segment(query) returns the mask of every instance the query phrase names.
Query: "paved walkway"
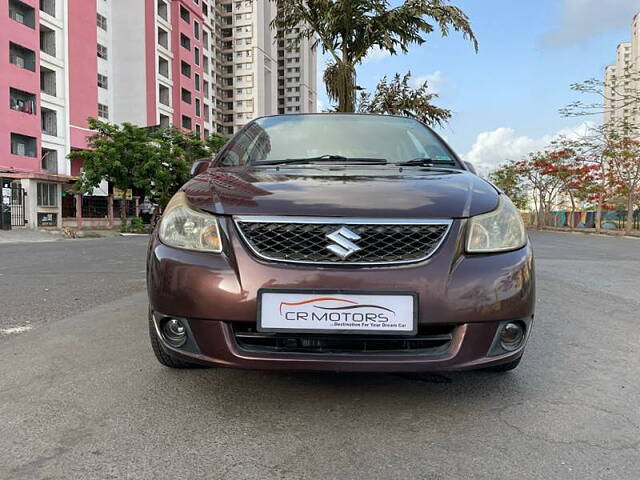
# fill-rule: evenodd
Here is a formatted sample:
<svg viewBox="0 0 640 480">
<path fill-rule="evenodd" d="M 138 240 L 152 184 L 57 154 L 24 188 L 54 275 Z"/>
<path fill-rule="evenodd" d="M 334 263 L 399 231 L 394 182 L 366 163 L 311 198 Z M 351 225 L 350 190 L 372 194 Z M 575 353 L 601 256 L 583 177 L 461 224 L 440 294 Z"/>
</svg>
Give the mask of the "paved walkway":
<svg viewBox="0 0 640 480">
<path fill-rule="evenodd" d="M 29 229 L 13 229 L 11 230 L 0 230 L 0 243 L 23 243 L 44 242 L 48 242 L 62 240 L 63 236 L 61 232 L 53 232 Z"/>
</svg>

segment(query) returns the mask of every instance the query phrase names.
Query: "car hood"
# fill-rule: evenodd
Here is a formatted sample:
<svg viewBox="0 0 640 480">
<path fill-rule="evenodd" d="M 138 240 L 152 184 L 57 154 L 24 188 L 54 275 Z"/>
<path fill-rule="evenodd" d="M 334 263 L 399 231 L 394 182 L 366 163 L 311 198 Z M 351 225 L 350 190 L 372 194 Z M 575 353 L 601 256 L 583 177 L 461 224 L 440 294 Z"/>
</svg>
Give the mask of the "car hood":
<svg viewBox="0 0 640 480">
<path fill-rule="evenodd" d="M 211 169 L 188 182 L 183 188 L 191 204 L 206 211 L 222 215 L 325 216 L 380 218 L 455 218 L 468 217 L 496 209 L 499 193 L 491 184 L 468 172 L 445 172 L 414 167 L 402 168 L 384 166 L 329 166 L 319 167 L 303 166 Z"/>
</svg>

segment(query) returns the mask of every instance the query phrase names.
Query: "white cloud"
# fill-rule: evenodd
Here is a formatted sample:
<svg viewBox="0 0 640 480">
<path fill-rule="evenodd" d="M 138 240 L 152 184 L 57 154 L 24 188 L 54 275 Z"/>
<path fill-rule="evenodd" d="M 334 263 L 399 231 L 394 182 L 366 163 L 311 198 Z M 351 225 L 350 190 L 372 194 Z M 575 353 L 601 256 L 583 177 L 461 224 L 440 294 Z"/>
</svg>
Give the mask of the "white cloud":
<svg viewBox="0 0 640 480">
<path fill-rule="evenodd" d="M 480 133 L 470 151 L 463 156 L 464 160 L 472 162 L 479 172 L 487 173 L 504 162 L 512 160 L 519 160 L 525 157 L 528 153 L 543 149 L 549 145 L 552 141 L 561 137 L 574 138 L 584 136 L 592 125 L 589 121 L 573 127 L 562 129 L 552 134 L 547 134 L 539 138 L 532 138 L 525 135 L 518 135 L 513 128 L 502 127 L 495 130 Z"/>
<path fill-rule="evenodd" d="M 441 71 L 439 70 L 437 71 L 417 76 L 412 78 L 413 87 L 416 88 L 420 87 L 425 81 L 428 82 L 428 89 L 429 93 L 438 93 L 442 84 L 444 81 L 444 77 Z"/>
<path fill-rule="evenodd" d="M 640 11 L 640 0 L 561 0 L 561 18 L 558 26 L 544 35 L 542 41 L 545 46 L 552 47 L 565 47 L 585 40 L 606 31 L 626 27 L 630 28 L 633 15 Z"/>
<path fill-rule="evenodd" d="M 381 49 L 377 46 L 374 46 L 368 53 L 362 62 L 364 63 L 372 61 L 380 61 L 392 55 L 389 51 Z"/>
</svg>

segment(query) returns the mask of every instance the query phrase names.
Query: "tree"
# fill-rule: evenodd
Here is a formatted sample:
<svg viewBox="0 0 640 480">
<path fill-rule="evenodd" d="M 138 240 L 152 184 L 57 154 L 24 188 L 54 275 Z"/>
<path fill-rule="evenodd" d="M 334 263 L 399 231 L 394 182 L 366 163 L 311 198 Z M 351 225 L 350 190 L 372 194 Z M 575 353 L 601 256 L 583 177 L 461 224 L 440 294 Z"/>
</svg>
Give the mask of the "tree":
<svg viewBox="0 0 640 480">
<path fill-rule="evenodd" d="M 117 125 L 89 118 L 88 127 L 96 132 L 88 138 L 89 149 L 73 151 L 69 154 L 69 158 L 83 160 L 83 172 L 76 186 L 80 192 L 87 193 L 105 180 L 120 190 L 137 189 L 147 196 L 154 187 L 154 179 L 159 178 L 161 182 L 164 177 L 161 173 L 163 168 L 156 146 L 151 143 L 148 130 L 128 123 Z M 122 201 L 121 216 L 124 220 L 126 213 Z"/>
<path fill-rule="evenodd" d="M 601 232 L 602 214 L 605 204 L 613 197 L 615 193 L 608 174 L 609 161 L 605 155 L 605 151 L 615 135 L 615 129 L 610 125 L 601 125 L 599 126 L 590 126 L 583 136 L 572 138 L 561 138 L 556 142 L 556 146 L 578 152 L 576 156 L 580 159 L 580 163 L 585 169 L 584 175 L 577 179 L 581 185 L 578 191 L 578 197 L 582 200 L 594 203 L 596 208 L 595 221 L 596 232 Z"/>
<path fill-rule="evenodd" d="M 449 5 L 447 0 L 406 0 L 399 6 L 391 8 L 388 0 L 271 0 L 277 3 L 278 13 L 272 25 L 282 31 L 298 31 L 297 43 L 304 38 L 310 39 L 331 57 L 324 74 L 324 80 L 329 98 L 338 103 L 337 110 L 341 112 L 354 112 L 356 105 L 356 68 L 374 47 L 394 55 L 407 52 L 411 44 L 425 44 L 426 36 L 438 28 L 443 36 L 448 36 L 451 30 L 461 32 L 464 38 L 469 39 L 477 51 L 477 41 L 467 16 L 460 8 Z"/>
<path fill-rule="evenodd" d="M 431 126 L 443 126 L 451 117 L 451 111 L 435 106 L 430 102 L 438 97 L 437 93 L 430 92 L 427 80 L 415 89 L 410 85 L 411 71 L 402 76 L 396 73 L 390 83 L 385 75 L 378 84 L 373 94 L 362 92 L 358 102 L 358 112 L 363 113 L 402 115 L 417 119 Z"/>
<path fill-rule="evenodd" d="M 560 180 L 556 177 L 547 173 L 546 168 L 547 156 L 550 154 L 546 151 L 530 153 L 528 157 L 514 164 L 515 172 L 524 178 L 529 188 L 529 193 L 534 205 L 536 216 L 536 225 L 538 229 L 546 224 L 548 214 L 552 211 L 552 208 L 557 199 L 561 184 Z"/>
<path fill-rule="evenodd" d="M 214 136 L 202 141 L 195 134 L 174 128 L 162 129 L 148 129 L 125 123 L 118 125 L 89 118 L 89 128 L 95 132 L 88 140 L 89 149 L 70 152 L 69 158 L 83 160 L 82 174 L 76 186 L 77 190 L 84 193 L 90 192 L 104 180 L 122 191 L 136 190 L 144 197 L 149 197 L 163 207 L 177 190 L 188 180 L 190 166 L 194 160 L 211 156 L 227 141 L 222 137 Z M 123 220 L 126 216 L 123 201 L 120 214 Z"/>
<path fill-rule="evenodd" d="M 621 124 L 627 122 L 630 117 L 638 114 L 640 110 L 640 75 L 632 68 L 626 68 L 620 72 L 615 66 L 613 70 L 607 70 L 604 80 L 593 78 L 577 83 L 571 84 L 570 89 L 580 94 L 595 97 L 595 101 L 591 102 L 580 100 L 575 101 L 560 110 L 561 114 L 568 117 L 575 117 L 605 114 L 607 124 L 613 122 Z"/>
<path fill-rule="evenodd" d="M 576 202 L 579 199 L 586 199 L 589 191 L 593 183 L 592 175 L 592 167 L 586 163 L 584 157 L 582 157 L 577 149 L 573 148 L 570 140 L 566 142 L 560 140 L 554 145 L 556 149 L 549 152 L 538 160 L 538 164 L 543 174 L 556 178 L 560 183 L 560 191 L 566 195 L 569 199 L 571 204 L 571 214 L 567 225 L 571 228 L 576 228 L 575 222 Z"/>
<path fill-rule="evenodd" d="M 209 155 L 213 156 L 218 153 L 227 142 L 228 138 L 215 134 L 213 134 L 205 139 L 206 147 L 207 145 Z"/>
<path fill-rule="evenodd" d="M 634 206 L 637 204 L 640 197 L 640 141 L 627 135 L 619 135 L 612 138 L 610 143 L 605 150 L 605 156 L 608 161 L 608 177 L 618 192 L 626 198 L 627 216 L 625 227 L 625 231 L 628 235 L 633 227 L 633 222 Z"/>
<path fill-rule="evenodd" d="M 522 210 L 526 209 L 529 203 L 527 186 L 520 170 L 516 162 L 512 161 L 499 167 L 489 174 L 490 181 L 503 191 L 512 201 L 518 209 Z"/>
</svg>

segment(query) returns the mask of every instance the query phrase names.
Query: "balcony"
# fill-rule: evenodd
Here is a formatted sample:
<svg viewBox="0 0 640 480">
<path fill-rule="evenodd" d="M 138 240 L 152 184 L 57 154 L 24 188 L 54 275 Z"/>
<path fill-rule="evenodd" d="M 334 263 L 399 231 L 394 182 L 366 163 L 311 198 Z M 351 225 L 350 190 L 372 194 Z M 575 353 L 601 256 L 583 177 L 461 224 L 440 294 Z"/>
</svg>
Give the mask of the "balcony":
<svg viewBox="0 0 640 480">
<path fill-rule="evenodd" d="M 31 50 L 16 44 L 10 42 L 9 54 L 10 58 L 10 63 L 19 67 L 35 72 L 35 52 Z"/>
<path fill-rule="evenodd" d="M 23 113 L 35 115 L 35 95 L 16 89 L 10 87 L 10 108 L 15 111 L 18 111 Z"/>
<path fill-rule="evenodd" d="M 30 157 L 36 157 L 37 145 L 36 138 L 19 134 L 11 133 L 11 154 L 16 155 Z"/>
<path fill-rule="evenodd" d="M 35 9 L 18 0 L 9 0 L 9 14 L 10 18 L 17 22 L 22 24 L 30 28 L 35 29 Z"/>
</svg>

